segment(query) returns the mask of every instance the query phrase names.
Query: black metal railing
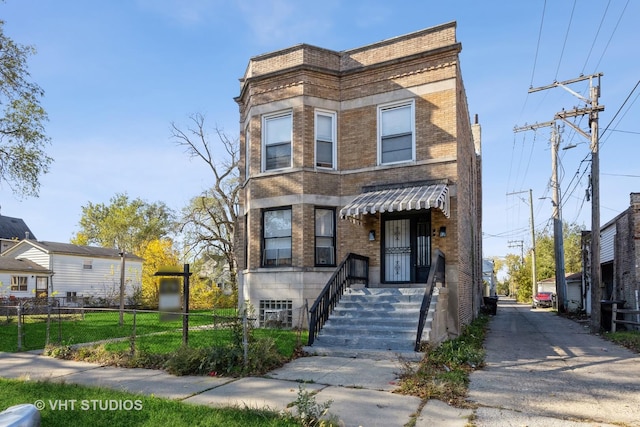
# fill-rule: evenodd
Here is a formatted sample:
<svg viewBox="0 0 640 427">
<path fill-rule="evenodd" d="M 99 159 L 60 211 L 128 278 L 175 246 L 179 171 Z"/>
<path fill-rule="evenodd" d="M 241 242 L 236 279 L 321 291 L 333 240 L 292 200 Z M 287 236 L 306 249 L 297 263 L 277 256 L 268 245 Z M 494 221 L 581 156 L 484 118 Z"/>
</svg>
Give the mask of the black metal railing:
<svg viewBox="0 0 640 427">
<path fill-rule="evenodd" d="M 363 283 L 368 287 L 369 258 L 365 256 L 349 253 L 338 266 L 311 308 L 309 312 L 309 331 L 308 346 L 312 345 L 316 337 L 347 288 L 356 283 Z"/>
<path fill-rule="evenodd" d="M 422 336 L 434 289 L 439 282 L 443 288 L 444 287 L 445 281 L 445 257 L 443 252 L 436 248 L 432 261 L 432 265 L 428 277 L 421 307 L 415 346 L 415 350 L 416 352 L 420 351 Z"/>
</svg>

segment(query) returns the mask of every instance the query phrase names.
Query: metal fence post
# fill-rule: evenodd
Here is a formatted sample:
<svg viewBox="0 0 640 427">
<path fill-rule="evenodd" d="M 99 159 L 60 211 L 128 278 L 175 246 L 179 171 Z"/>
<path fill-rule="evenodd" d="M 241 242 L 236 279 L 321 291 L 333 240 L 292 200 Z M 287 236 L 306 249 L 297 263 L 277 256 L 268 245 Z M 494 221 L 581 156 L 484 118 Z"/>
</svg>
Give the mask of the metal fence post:
<svg viewBox="0 0 640 427">
<path fill-rule="evenodd" d="M 61 345 L 62 343 L 62 339 L 61 322 L 61 308 L 59 307 L 57 307 L 58 311 L 58 345 Z"/>
<path fill-rule="evenodd" d="M 22 326 L 23 328 L 22 321 L 22 302 L 18 300 L 17 312 L 17 316 L 18 320 L 17 321 L 17 327 L 18 331 L 17 335 L 17 351 L 21 351 L 22 349 Z"/>
<path fill-rule="evenodd" d="M 243 312 L 243 349 L 244 363 L 245 367 L 247 367 L 249 363 L 248 348 L 248 326 L 247 309 L 245 308 Z"/>
<path fill-rule="evenodd" d="M 131 355 L 132 357 L 135 353 L 136 330 L 136 311 L 137 310 L 133 309 L 132 314 L 133 314 L 133 318 L 132 333 L 130 343 L 130 349 Z"/>
<path fill-rule="evenodd" d="M 47 304 L 47 319 L 46 328 L 45 343 L 45 347 L 49 346 L 50 340 L 50 333 L 51 313 L 51 304 Z"/>
</svg>

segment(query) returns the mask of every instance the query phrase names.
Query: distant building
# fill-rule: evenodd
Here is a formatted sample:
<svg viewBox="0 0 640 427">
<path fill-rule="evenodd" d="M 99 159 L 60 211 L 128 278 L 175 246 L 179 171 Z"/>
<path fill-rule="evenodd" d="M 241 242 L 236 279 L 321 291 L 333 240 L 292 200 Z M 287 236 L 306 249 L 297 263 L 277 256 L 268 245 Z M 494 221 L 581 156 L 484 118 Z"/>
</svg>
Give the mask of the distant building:
<svg viewBox="0 0 640 427">
<path fill-rule="evenodd" d="M 19 242 L 21 239 L 31 239 L 36 240 L 35 236 L 26 224 L 22 219 L 0 215 L 0 253 L 2 253 Z"/>
<path fill-rule="evenodd" d="M 64 304 L 75 304 L 82 298 L 105 304 L 113 303 L 119 296 L 121 276 L 122 258 L 118 250 L 113 249 L 53 242 L 45 242 L 23 239 L 0 255 L 0 281 L 3 285 L 0 289 L 0 297 L 26 298 L 55 296 L 61 298 Z M 125 294 L 130 298 L 136 289 L 141 288 L 142 259 L 132 254 L 126 254 L 124 266 L 125 270 Z"/>
<path fill-rule="evenodd" d="M 640 193 L 631 193 L 629 208 L 605 224 L 600 229 L 600 253 L 602 281 L 602 300 L 622 300 L 626 302 L 626 307 L 637 310 L 640 305 Z M 590 264 L 590 242 L 591 232 L 586 230 L 583 234 L 582 246 L 584 255 L 583 266 L 585 305 L 587 312 L 591 313 Z M 639 321 L 634 315 L 627 320 Z"/>
<path fill-rule="evenodd" d="M 483 259 L 483 270 L 484 296 L 496 296 L 496 290 L 497 280 L 495 272 L 495 264 L 493 260 L 489 259 Z"/>
</svg>

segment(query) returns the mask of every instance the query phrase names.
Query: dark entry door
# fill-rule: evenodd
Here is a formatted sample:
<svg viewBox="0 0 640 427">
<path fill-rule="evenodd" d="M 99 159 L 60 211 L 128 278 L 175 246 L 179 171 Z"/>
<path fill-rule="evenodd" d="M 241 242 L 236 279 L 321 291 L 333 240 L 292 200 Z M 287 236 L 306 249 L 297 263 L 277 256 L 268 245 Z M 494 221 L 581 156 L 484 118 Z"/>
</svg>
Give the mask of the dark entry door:
<svg viewBox="0 0 640 427">
<path fill-rule="evenodd" d="M 409 219 L 394 219 L 385 221 L 385 228 L 384 251 L 385 273 L 384 278 L 385 282 L 411 282 L 412 270 L 411 223 Z"/>
<path fill-rule="evenodd" d="M 384 237 L 382 243 L 383 274 L 382 279 L 385 283 L 408 283 L 415 282 L 422 283 L 426 282 L 430 267 L 431 241 L 429 212 L 416 215 L 390 215 L 385 218 L 383 224 Z"/>
</svg>

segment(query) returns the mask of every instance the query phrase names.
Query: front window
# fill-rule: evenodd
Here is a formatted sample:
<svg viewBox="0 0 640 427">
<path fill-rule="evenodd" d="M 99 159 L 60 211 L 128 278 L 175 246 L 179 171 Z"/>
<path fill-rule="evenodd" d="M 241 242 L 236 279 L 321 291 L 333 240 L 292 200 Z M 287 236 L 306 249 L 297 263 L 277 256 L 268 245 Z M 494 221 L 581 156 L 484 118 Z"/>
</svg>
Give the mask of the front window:
<svg viewBox="0 0 640 427">
<path fill-rule="evenodd" d="M 28 280 L 27 276 L 11 276 L 11 291 L 27 291 L 27 280 Z"/>
<path fill-rule="evenodd" d="M 414 117 L 414 102 L 407 102 L 387 105 L 379 107 L 378 125 L 379 127 L 379 138 L 378 157 L 379 164 L 387 164 L 414 160 L 415 154 Z"/>
<path fill-rule="evenodd" d="M 316 111 L 315 130 L 316 152 L 316 167 L 335 168 L 335 164 L 336 116 L 333 112 Z"/>
<path fill-rule="evenodd" d="M 315 211 L 315 261 L 316 265 L 335 265 L 335 212 L 333 209 L 317 208 Z"/>
<path fill-rule="evenodd" d="M 264 171 L 291 167 L 292 155 L 292 112 L 268 116 L 263 117 L 263 142 L 264 146 L 263 167 Z"/>
<path fill-rule="evenodd" d="M 263 253 L 263 266 L 288 266 L 292 264 L 292 233 L 291 208 L 284 208 L 286 209 L 269 210 L 263 211 L 263 228 L 264 232 Z"/>
</svg>

